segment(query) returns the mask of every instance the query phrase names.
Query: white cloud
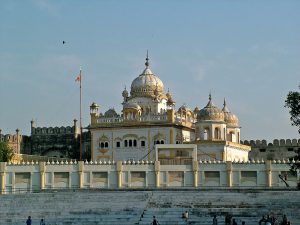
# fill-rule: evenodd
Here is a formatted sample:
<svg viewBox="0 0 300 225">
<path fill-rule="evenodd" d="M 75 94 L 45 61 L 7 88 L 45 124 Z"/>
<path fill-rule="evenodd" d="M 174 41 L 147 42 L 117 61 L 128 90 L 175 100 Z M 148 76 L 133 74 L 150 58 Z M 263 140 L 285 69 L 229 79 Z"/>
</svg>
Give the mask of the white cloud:
<svg viewBox="0 0 300 225">
<path fill-rule="evenodd" d="M 40 10 L 48 12 L 50 14 L 55 16 L 59 14 L 60 8 L 58 4 L 54 3 L 54 1 L 46 0 L 32 0 L 33 5 L 40 9 Z"/>
</svg>

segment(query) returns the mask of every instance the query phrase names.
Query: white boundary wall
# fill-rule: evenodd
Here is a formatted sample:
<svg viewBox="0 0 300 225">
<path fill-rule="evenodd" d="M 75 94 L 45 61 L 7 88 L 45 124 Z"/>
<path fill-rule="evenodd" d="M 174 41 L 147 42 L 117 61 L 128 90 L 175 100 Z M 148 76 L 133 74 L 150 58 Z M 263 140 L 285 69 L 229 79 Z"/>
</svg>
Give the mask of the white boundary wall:
<svg viewBox="0 0 300 225">
<path fill-rule="evenodd" d="M 192 187 L 201 189 L 201 187 L 247 188 L 283 188 L 287 185 L 278 177 L 281 175 L 287 179 L 287 183 L 292 187 L 296 187 L 300 176 L 292 176 L 289 171 L 290 167 L 290 162 L 277 160 L 279 161 L 224 162 L 220 161 L 193 161 L 192 165 L 160 165 L 160 161 L 150 162 L 146 161 L 130 162 L 121 161 L 115 162 L 106 161 L 90 162 L 23 162 L 19 164 L 14 164 L 0 163 L 0 190 L 2 194 L 11 193 L 38 191 L 46 189 L 95 188 L 169 188 Z"/>
</svg>

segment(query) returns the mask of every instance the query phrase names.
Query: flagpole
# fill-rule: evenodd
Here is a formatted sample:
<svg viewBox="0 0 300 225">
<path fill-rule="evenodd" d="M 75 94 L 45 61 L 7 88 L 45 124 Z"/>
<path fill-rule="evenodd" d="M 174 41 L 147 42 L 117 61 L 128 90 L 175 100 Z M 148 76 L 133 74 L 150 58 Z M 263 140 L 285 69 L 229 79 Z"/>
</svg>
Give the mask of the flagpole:
<svg viewBox="0 0 300 225">
<path fill-rule="evenodd" d="M 79 80 L 80 82 L 80 161 L 82 161 L 82 70 L 80 66 L 80 76 L 79 74 L 80 80 Z"/>
</svg>

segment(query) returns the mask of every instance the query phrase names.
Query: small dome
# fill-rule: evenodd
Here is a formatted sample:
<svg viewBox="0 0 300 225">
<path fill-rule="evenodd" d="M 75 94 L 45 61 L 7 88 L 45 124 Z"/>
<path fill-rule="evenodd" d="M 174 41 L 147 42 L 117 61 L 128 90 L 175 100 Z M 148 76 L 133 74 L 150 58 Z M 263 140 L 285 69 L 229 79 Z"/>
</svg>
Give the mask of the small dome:
<svg viewBox="0 0 300 225">
<path fill-rule="evenodd" d="M 161 81 L 159 77 L 152 73 L 152 72 L 149 67 L 148 57 L 147 55 L 145 66 L 146 64 L 146 67 L 142 73 L 138 77 L 134 79 L 131 85 L 131 89 L 130 94 L 133 96 L 147 96 L 154 97 L 152 96 L 163 94 L 164 90 L 164 86 L 162 81 Z"/>
<path fill-rule="evenodd" d="M 117 117 L 118 115 L 115 110 L 116 109 L 112 108 L 108 110 L 104 113 L 105 118 L 106 117 Z"/>
<path fill-rule="evenodd" d="M 190 111 L 190 109 L 186 106 L 188 105 L 184 104 L 178 109 L 178 112 L 185 111 Z"/>
<path fill-rule="evenodd" d="M 224 115 L 223 111 L 214 105 L 211 100 L 211 95 L 209 95 L 209 101 L 207 105 L 202 109 L 199 111 L 198 116 L 198 120 L 200 121 L 207 120 L 220 121 L 224 121 Z"/>
<path fill-rule="evenodd" d="M 99 105 L 97 103 L 93 102 L 90 107 L 91 109 L 95 108 L 93 109 L 98 108 L 99 108 Z"/>
<path fill-rule="evenodd" d="M 125 105 L 124 103 L 123 109 L 132 109 L 141 110 L 141 107 L 136 103 L 126 103 Z"/>
<path fill-rule="evenodd" d="M 227 124 L 229 126 L 235 127 L 239 127 L 239 121 L 237 116 L 229 111 L 228 107 L 227 106 L 225 98 L 224 101 L 224 106 L 222 110 L 224 113 L 224 120 Z"/>
<path fill-rule="evenodd" d="M 200 111 L 200 109 L 196 106 L 194 110 L 194 114 L 198 114 Z"/>
<path fill-rule="evenodd" d="M 128 91 L 126 90 L 126 86 L 122 93 L 122 96 L 125 98 L 129 97 L 128 96 Z"/>
<path fill-rule="evenodd" d="M 182 114 L 186 114 L 192 116 L 193 114 L 193 113 L 190 108 L 188 108 L 186 104 L 184 104 L 178 109 L 177 113 Z"/>
<path fill-rule="evenodd" d="M 168 91 L 166 95 L 167 99 L 167 104 L 170 105 L 174 104 L 175 102 L 172 97 L 172 96 Z"/>
</svg>

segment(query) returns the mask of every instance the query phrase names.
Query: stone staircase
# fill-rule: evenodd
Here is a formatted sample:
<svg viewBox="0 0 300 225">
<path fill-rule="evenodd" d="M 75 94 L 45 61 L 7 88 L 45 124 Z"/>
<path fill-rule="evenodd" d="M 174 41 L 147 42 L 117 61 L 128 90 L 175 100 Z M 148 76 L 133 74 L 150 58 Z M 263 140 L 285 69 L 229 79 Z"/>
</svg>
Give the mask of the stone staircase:
<svg viewBox="0 0 300 225">
<path fill-rule="evenodd" d="M 154 215 L 161 225 L 184 225 L 189 224 L 200 225 L 212 225 L 212 217 L 216 214 L 220 225 L 224 225 L 224 215 L 230 212 L 240 225 L 241 221 L 245 221 L 247 225 L 251 224 L 256 225 L 263 214 L 272 214 L 281 219 L 285 213 L 293 225 L 300 224 L 300 192 L 284 190 L 280 191 L 246 190 L 175 190 L 147 190 L 143 191 L 133 190 L 118 190 L 114 191 L 104 190 L 92 190 L 60 191 L 7 195 L 0 195 L 0 225 L 24 225 L 27 217 L 30 215 L 33 220 L 33 225 L 38 225 L 41 218 L 45 219 L 47 225 L 132 225 L 136 224 L 143 225 L 150 225 Z M 185 220 L 181 218 L 183 212 L 189 211 L 189 219 Z"/>
</svg>

